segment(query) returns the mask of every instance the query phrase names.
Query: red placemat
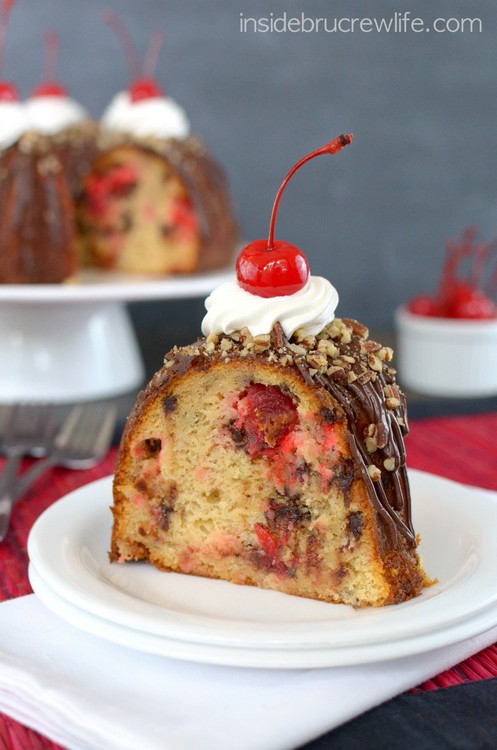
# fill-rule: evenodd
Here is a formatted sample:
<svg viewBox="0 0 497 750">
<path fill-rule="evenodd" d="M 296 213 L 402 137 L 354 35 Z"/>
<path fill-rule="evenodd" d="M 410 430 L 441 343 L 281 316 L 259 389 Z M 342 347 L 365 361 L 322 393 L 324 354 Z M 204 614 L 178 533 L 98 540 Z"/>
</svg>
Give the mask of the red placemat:
<svg viewBox="0 0 497 750">
<path fill-rule="evenodd" d="M 460 482 L 497 491 L 497 451 L 495 437 L 497 433 L 497 413 L 471 416 L 435 418 L 411 423 L 411 433 L 407 439 L 408 462 L 410 467 L 441 475 Z M 47 473 L 16 506 L 10 531 L 5 541 L 0 547 L 0 601 L 31 593 L 27 575 L 28 562 L 26 544 L 30 528 L 41 512 L 59 498 L 78 487 L 112 473 L 114 467 L 116 452 L 115 447 L 100 465 L 90 470 L 78 471 L 54 469 Z M 497 676 L 497 646 L 492 646 L 423 684 L 414 691 L 428 691 Z M 59 746 L 5 717 L 0 716 L 0 742 L 3 750 L 62 750 Z"/>
</svg>

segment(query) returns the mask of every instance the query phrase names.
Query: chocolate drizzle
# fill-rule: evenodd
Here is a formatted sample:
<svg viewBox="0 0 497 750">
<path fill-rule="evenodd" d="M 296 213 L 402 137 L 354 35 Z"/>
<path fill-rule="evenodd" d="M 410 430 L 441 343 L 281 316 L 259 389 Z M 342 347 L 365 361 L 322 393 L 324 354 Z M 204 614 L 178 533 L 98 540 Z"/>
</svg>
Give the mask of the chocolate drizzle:
<svg viewBox="0 0 497 750">
<path fill-rule="evenodd" d="M 355 364 L 351 371 L 359 377 L 351 383 L 343 375 L 344 369 L 334 373 L 335 377 L 322 373 L 311 374 L 309 366 L 304 359 L 294 363 L 307 383 L 316 383 L 327 390 L 344 410 L 349 425 L 348 444 L 361 472 L 371 503 L 380 518 L 391 544 L 395 544 L 397 532 L 401 533 L 412 547 L 417 546 L 411 518 L 411 498 L 405 463 L 406 459 L 403 436 L 407 433 L 407 426 L 403 433 L 396 418 L 407 424 L 405 417 L 405 398 L 400 399 L 400 406 L 396 410 L 387 409 L 384 388 L 393 382 L 391 375 L 388 382 L 383 372 L 375 372 L 374 379 L 361 378 L 363 371 L 360 366 L 360 337 L 353 335 L 349 344 L 341 346 L 341 353 L 354 359 Z M 364 433 L 370 424 L 383 426 L 387 439 L 386 444 L 369 454 L 365 444 Z M 367 468 L 373 463 L 381 472 L 381 477 L 374 482 Z M 395 468 L 389 472 L 384 469 L 383 462 L 389 459 L 395 460 Z M 282 329 L 277 336 L 281 341 Z M 287 347 L 290 342 L 285 338 Z M 281 329 L 280 323 L 275 324 Z"/>
</svg>

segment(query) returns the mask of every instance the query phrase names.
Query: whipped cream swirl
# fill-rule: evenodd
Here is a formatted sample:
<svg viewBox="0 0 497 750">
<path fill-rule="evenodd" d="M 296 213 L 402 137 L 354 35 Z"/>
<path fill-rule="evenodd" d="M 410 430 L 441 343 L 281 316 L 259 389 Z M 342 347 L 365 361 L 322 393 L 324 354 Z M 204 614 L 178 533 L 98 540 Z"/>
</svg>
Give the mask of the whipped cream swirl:
<svg viewBox="0 0 497 750">
<path fill-rule="evenodd" d="M 0 148 L 5 149 L 14 144 L 20 137 L 25 132 L 30 129 L 30 125 L 25 108 L 25 105 L 20 102 L 0 102 Z"/>
<path fill-rule="evenodd" d="M 328 280 L 311 275 L 306 285 L 299 291 L 290 295 L 265 298 L 250 293 L 242 289 L 236 281 L 226 282 L 214 290 L 205 302 L 207 313 L 202 322 L 202 332 L 206 337 L 210 334 L 229 334 L 247 327 L 253 336 L 269 334 L 274 324 L 279 321 L 288 339 L 297 329 L 302 328 L 310 335 L 315 335 L 333 320 L 338 301 L 338 293 Z"/>
<path fill-rule="evenodd" d="M 186 138 L 190 133 L 190 124 L 185 111 L 171 97 L 153 97 L 133 102 L 128 91 L 122 91 L 114 96 L 102 116 L 102 124 L 104 128 L 132 135 L 136 137 L 145 137 L 154 136 L 160 138 Z"/>
<path fill-rule="evenodd" d="M 48 96 L 34 96 L 27 100 L 24 106 L 29 123 L 30 129 L 45 135 L 53 135 L 67 128 L 75 126 L 87 119 L 88 115 L 85 109 L 77 102 L 73 98 L 66 96 Z"/>
</svg>

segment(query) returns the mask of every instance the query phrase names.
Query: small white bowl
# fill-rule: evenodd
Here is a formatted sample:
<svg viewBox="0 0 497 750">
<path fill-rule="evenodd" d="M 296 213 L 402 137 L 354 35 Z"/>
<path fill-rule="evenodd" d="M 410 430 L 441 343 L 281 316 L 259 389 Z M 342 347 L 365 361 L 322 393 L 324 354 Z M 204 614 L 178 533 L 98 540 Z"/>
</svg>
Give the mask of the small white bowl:
<svg viewBox="0 0 497 750">
<path fill-rule="evenodd" d="M 395 319 L 398 337 L 396 355 L 399 380 L 406 388 L 424 395 L 454 397 L 479 397 L 497 395 L 497 320 L 460 320 L 420 316 L 409 312 L 404 306 L 396 310 Z"/>
</svg>

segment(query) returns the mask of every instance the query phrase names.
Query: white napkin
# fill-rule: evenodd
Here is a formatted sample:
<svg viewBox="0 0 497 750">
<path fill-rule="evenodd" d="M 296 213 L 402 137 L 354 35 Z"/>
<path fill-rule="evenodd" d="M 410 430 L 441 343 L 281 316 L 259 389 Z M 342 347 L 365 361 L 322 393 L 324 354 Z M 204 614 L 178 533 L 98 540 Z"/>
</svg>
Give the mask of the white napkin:
<svg viewBox="0 0 497 750">
<path fill-rule="evenodd" d="M 455 664 L 497 640 L 497 628 L 459 644 L 426 654 L 378 664 L 344 668 L 300 670 L 259 670 L 199 665 L 135 652 L 89 635 L 60 620 L 41 604 L 33 595 L 0 604 L 0 710 L 71 750 L 219 750 L 287 750 L 309 741 L 355 716 Z"/>
</svg>

